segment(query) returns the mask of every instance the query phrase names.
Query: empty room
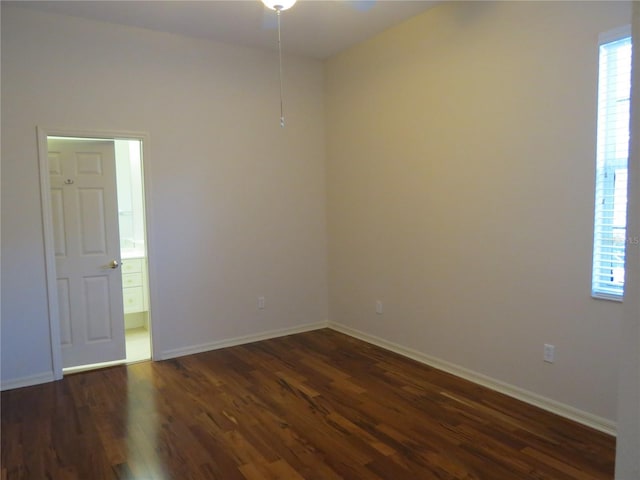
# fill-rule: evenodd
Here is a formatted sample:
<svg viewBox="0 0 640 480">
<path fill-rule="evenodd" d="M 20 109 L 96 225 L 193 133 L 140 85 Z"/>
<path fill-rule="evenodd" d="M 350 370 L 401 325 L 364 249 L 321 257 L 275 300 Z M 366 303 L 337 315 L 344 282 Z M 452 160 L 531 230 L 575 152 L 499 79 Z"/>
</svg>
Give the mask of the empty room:
<svg viewBox="0 0 640 480">
<path fill-rule="evenodd" d="M 640 122 L 638 57 L 631 44 L 640 31 L 639 1 L 285 1 L 2 1 L 1 10 L 1 349 L 2 479 L 613 479 L 640 480 Z"/>
</svg>

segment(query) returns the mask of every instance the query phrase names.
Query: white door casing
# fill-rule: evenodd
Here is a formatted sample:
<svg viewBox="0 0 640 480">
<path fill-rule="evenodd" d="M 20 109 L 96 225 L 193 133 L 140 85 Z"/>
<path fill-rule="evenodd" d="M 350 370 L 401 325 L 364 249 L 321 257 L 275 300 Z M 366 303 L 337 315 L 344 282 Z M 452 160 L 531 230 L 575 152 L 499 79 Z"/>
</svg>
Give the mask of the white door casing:
<svg viewBox="0 0 640 480">
<path fill-rule="evenodd" d="M 56 282 L 62 362 L 64 368 L 97 363 L 124 360 L 126 356 L 122 299 L 122 280 L 119 268 L 112 268 L 112 261 L 120 262 L 114 141 L 110 140 L 48 139 L 48 161 L 53 244 L 55 254 Z"/>
</svg>

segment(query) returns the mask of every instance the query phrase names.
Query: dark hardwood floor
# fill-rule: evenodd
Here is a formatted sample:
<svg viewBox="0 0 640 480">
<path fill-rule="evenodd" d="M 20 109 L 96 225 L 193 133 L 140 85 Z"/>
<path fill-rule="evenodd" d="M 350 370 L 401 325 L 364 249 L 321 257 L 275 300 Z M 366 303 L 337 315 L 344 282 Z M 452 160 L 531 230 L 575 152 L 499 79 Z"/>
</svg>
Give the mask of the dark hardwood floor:
<svg viewBox="0 0 640 480">
<path fill-rule="evenodd" d="M 611 437 L 497 393 L 339 333 L 326 329 L 154 363 L 148 362 L 67 376 L 59 382 L 2 392 L 2 479 L 154 479 L 225 479 L 411 479 L 613 479 L 615 440 Z"/>
</svg>

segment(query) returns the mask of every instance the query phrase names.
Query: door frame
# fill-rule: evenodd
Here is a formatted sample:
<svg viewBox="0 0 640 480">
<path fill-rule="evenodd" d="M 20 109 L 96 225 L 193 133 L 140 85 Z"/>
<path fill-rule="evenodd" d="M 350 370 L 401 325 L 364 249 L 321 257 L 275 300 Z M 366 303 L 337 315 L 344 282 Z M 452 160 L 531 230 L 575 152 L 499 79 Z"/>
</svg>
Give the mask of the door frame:
<svg viewBox="0 0 640 480">
<path fill-rule="evenodd" d="M 60 342 L 60 330 L 57 287 L 52 208 L 51 204 L 47 137 L 52 136 L 105 139 L 109 140 L 122 139 L 137 140 L 141 142 L 142 150 L 142 168 L 143 180 L 145 235 L 147 260 L 149 305 L 149 318 L 152 319 L 154 293 L 152 285 L 154 285 L 152 272 L 154 263 L 150 235 L 152 222 L 151 217 L 151 184 L 148 163 L 150 147 L 149 134 L 142 132 L 76 129 L 36 126 L 37 137 L 41 204 L 43 231 L 46 286 L 53 376 L 56 381 L 63 378 L 62 348 Z M 149 320 L 149 327 L 152 360 L 154 350 L 153 320 Z"/>
</svg>

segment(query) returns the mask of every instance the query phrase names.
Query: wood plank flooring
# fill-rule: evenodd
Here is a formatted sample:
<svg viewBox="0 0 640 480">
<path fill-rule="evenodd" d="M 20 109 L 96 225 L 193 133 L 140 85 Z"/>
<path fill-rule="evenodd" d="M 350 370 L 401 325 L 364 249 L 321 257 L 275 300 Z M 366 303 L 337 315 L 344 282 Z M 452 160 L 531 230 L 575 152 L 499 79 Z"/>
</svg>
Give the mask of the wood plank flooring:
<svg viewBox="0 0 640 480">
<path fill-rule="evenodd" d="M 174 480 L 337 479 L 539 479 L 613 479 L 615 439 L 489 390 L 331 330 L 326 329 L 159 362 L 148 362 L 67 376 L 59 382 L 2 392 L 2 479 L 66 479 L 85 480 L 116 479 Z"/>
</svg>

